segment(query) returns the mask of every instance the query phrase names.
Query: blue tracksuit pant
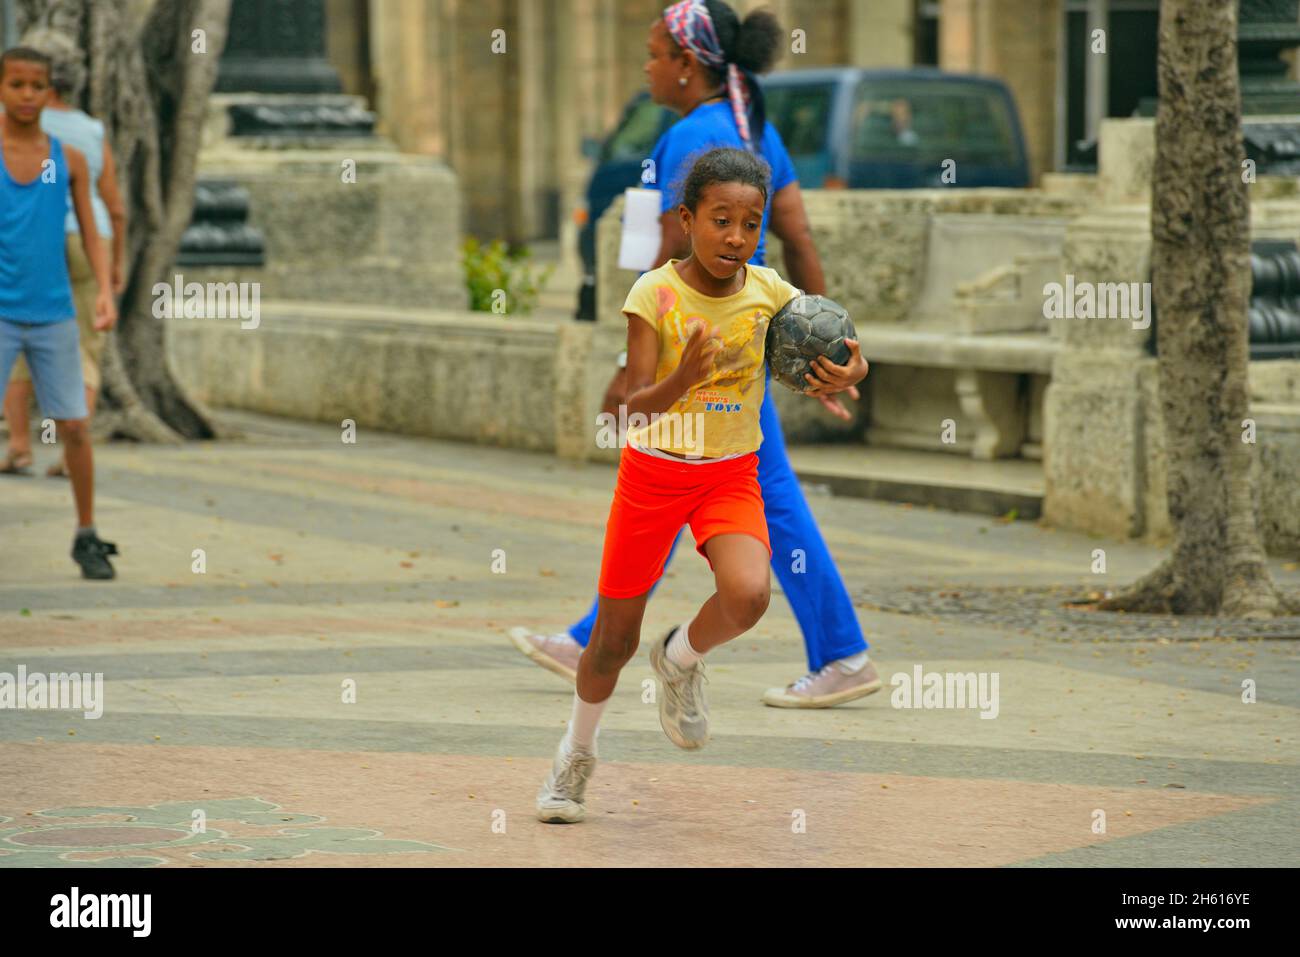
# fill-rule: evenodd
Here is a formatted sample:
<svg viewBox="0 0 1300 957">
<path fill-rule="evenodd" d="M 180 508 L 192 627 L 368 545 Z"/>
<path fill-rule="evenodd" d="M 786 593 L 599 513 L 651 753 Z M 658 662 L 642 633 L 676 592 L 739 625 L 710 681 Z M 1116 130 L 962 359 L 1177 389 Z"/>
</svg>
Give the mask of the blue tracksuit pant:
<svg viewBox="0 0 1300 957">
<path fill-rule="evenodd" d="M 810 670 L 815 672 L 828 663 L 866 650 L 868 646 L 863 636 L 846 589 L 807 504 L 788 459 L 772 393 L 770 376 L 759 416 L 764 440 L 758 452 L 758 473 L 772 551 L 772 567 L 802 631 Z M 597 617 L 598 599 L 585 617 L 567 629 L 570 635 L 585 647 Z"/>
</svg>

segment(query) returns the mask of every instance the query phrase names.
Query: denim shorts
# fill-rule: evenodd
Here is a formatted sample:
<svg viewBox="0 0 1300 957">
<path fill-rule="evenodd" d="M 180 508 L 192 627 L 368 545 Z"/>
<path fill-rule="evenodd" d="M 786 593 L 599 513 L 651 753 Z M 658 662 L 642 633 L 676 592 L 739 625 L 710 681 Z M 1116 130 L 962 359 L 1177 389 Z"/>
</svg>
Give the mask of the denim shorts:
<svg viewBox="0 0 1300 957">
<path fill-rule="evenodd" d="M 44 416 L 56 420 L 80 420 L 88 417 L 79 345 L 78 323 L 70 316 L 68 320 L 51 323 L 23 323 L 0 319 L 0 387 L 7 388 L 11 369 L 20 353 L 26 358 L 38 403 Z"/>
</svg>

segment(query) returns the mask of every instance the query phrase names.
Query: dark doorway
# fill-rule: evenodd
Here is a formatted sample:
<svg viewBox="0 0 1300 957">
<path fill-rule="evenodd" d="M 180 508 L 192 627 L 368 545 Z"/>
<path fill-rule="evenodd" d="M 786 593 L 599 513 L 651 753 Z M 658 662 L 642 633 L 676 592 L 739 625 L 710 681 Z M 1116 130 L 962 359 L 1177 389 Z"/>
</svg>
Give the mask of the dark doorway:
<svg viewBox="0 0 1300 957">
<path fill-rule="evenodd" d="M 1132 116 L 1143 99 L 1154 99 L 1157 92 L 1156 60 L 1158 32 L 1158 3 L 1154 0 L 1110 0 L 1106 30 L 1106 61 L 1108 92 L 1105 114 L 1108 118 Z M 1096 143 L 1086 141 L 1086 65 L 1088 57 L 1103 55 L 1091 53 L 1092 41 L 1087 28 L 1087 0 L 1068 0 L 1066 8 L 1066 67 L 1067 79 L 1066 102 L 1066 168 L 1073 170 L 1096 170 Z"/>
</svg>

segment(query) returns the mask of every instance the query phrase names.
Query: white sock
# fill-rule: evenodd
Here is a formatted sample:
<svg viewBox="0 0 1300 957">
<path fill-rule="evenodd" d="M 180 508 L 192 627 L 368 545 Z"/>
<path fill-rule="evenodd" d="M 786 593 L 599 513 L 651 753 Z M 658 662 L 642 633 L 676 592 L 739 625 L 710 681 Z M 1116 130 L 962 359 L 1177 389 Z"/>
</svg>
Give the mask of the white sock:
<svg viewBox="0 0 1300 957">
<path fill-rule="evenodd" d="M 868 652 L 865 650 L 856 654 L 840 659 L 836 664 L 843 674 L 854 674 L 861 670 L 866 664 L 868 660 Z"/>
<path fill-rule="evenodd" d="M 688 630 L 689 623 L 685 623 L 678 627 L 667 642 L 666 655 L 669 661 L 683 669 L 691 669 L 703 658 L 703 654 L 697 651 L 690 645 Z"/>
<path fill-rule="evenodd" d="M 593 750 L 598 729 L 599 720 L 609 699 L 596 703 L 585 702 L 575 691 L 572 715 L 565 738 L 566 751 L 578 750 L 589 751 Z"/>
</svg>

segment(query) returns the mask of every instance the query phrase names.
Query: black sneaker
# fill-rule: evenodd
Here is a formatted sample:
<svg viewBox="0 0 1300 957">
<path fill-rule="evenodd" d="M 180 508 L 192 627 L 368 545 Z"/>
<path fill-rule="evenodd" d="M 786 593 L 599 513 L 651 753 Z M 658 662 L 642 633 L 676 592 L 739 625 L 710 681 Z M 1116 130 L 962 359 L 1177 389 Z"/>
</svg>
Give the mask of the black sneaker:
<svg viewBox="0 0 1300 957">
<path fill-rule="evenodd" d="M 80 566 L 84 578 L 100 580 L 114 579 L 115 571 L 106 556 L 119 554 L 114 543 L 102 541 L 95 533 L 87 535 L 80 535 L 75 538 L 71 556 Z"/>
</svg>

